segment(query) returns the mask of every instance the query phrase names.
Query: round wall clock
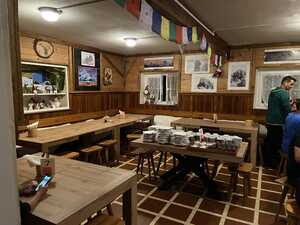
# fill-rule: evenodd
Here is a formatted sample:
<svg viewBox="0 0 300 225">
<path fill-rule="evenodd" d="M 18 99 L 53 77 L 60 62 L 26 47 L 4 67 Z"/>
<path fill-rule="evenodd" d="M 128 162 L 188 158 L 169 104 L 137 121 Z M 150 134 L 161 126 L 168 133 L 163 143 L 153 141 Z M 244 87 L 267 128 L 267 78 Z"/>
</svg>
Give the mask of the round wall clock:
<svg viewBox="0 0 300 225">
<path fill-rule="evenodd" d="M 42 58 L 49 58 L 54 52 L 54 48 L 53 44 L 47 41 L 39 39 L 35 39 L 34 42 L 34 49 L 37 55 Z"/>
</svg>

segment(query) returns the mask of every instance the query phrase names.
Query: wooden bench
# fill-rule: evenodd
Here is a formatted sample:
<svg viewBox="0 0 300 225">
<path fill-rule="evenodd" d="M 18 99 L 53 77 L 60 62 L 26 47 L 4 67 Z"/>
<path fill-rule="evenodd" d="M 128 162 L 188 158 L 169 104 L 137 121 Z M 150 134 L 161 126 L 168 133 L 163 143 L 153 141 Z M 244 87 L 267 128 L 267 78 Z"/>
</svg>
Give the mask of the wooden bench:
<svg viewBox="0 0 300 225">
<path fill-rule="evenodd" d="M 85 161 L 88 162 L 89 162 L 89 157 L 93 154 L 97 154 L 97 160 L 101 166 L 101 164 L 103 164 L 101 153 L 104 149 L 104 148 L 98 145 L 95 145 L 88 147 L 81 149 L 80 148 L 80 153 L 82 154 Z M 106 162 L 107 164 L 107 161 Z"/>
<path fill-rule="evenodd" d="M 106 163 L 108 164 L 110 163 L 109 160 L 109 153 L 110 151 L 114 151 L 114 148 L 113 148 L 116 143 L 117 145 L 117 140 L 113 139 L 107 139 L 109 140 L 105 140 L 98 143 L 96 144 L 104 148 L 105 152 Z"/>
<path fill-rule="evenodd" d="M 56 155 L 69 159 L 78 159 L 80 155 L 78 152 L 70 151 L 67 151 L 59 153 Z"/>
</svg>

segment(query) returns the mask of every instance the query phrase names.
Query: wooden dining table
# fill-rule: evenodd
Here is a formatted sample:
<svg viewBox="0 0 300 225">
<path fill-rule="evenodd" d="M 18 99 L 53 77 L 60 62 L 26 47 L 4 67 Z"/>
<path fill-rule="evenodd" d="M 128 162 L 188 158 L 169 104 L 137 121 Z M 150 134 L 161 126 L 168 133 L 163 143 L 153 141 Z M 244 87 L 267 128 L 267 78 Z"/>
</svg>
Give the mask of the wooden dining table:
<svg viewBox="0 0 300 225">
<path fill-rule="evenodd" d="M 31 148 L 34 148 L 42 152 L 51 153 L 51 147 L 57 146 L 66 143 L 78 140 L 80 136 L 88 134 L 99 134 L 111 131 L 113 132 L 113 136 L 117 143 L 115 146 L 115 159 L 119 160 L 120 154 L 120 128 L 128 126 L 133 124 L 139 121 L 148 120 L 153 121 L 153 115 L 131 114 L 126 114 L 124 119 L 117 115 L 109 118 L 107 123 L 104 118 L 87 121 L 80 122 L 60 127 L 56 127 L 49 129 L 37 130 L 37 137 L 28 137 L 27 132 L 20 134 L 17 142 L 19 145 Z"/>
<path fill-rule="evenodd" d="M 189 129 L 202 128 L 216 128 L 221 131 L 224 132 L 239 134 L 239 133 L 251 135 L 250 136 L 251 143 L 250 148 L 250 160 L 252 164 L 253 167 L 256 167 L 257 149 L 257 143 L 258 129 L 255 125 L 249 126 L 248 127 L 244 121 L 234 121 L 218 120 L 215 122 L 212 120 L 197 119 L 189 118 L 181 118 L 183 119 L 179 119 L 172 122 L 171 125 L 175 127 L 180 127 Z"/>
<path fill-rule="evenodd" d="M 37 225 L 45 224 L 50 225 L 78 225 L 116 199 L 121 195 L 123 195 L 122 199 L 123 203 L 123 218 L 126 225 L 137 225 L 137 204 L 136 200 L 137 184 L 136 174 L 130 171 L 117 168 L 113 168 L 101 166 L 94 164 L 68 159 L 61 157 L 50 156 L 55 158 L 56 172 L 54 178 L 50 183 L 46 195 L 28 217 L 24 224 Z M 29 167 L 26 159 L 22 158 L 17 159 L 17 178 L 19 185 L 31 179 L 35 178 L 36 172 L 35 168 Z M 21 200 L 25 202 L 30 200 L 30 197 L 22 197 Z"/>
</svg>

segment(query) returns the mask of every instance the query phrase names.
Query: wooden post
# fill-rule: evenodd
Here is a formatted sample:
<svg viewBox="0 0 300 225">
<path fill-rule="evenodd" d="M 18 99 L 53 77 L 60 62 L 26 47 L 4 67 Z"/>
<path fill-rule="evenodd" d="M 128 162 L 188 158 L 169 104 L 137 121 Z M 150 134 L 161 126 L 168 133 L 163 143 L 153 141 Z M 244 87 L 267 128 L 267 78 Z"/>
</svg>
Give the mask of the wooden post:
<svg viewBox="0 0 300 225">
<path fill-rule="evenodd" d="M 1 224 L 5 224 L 16 225 L 20 224 L 19 205 L 16 177 L 16 154 L 15 131 L 14 106 L 13 99 L 13 92 L 12 75 L 16 68 L 18 58 L 13 59 L 13 57 L 19 49 L 15 49 L 15 42 L 17 38 L 18 32 L 13 33 L 12 31 L 17 29 L 18 18 L 17 15 L 17 0 L 4 0 L 0 2 L 0 69 L 0 100 L 1 104 L 0 111 L 0 122 L 1 126 L 0 135 L 0 166 L 1 188 L 0 197 L 1 201 L 0 206 L 0 212 Z"/>
</svg>

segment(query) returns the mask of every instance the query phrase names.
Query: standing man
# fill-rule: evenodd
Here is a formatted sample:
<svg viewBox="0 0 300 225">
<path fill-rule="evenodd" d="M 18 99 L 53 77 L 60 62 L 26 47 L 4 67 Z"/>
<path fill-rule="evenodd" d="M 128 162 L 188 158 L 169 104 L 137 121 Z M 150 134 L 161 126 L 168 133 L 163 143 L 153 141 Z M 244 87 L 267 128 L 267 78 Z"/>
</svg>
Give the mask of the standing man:
<svg viewBox="0 0 300 225">
<path fill-rule="evenodd" d="M 279 156 L 278 152 L 281 148 L 283 128 L 284 121 L 291 109 L 289 90 L 293 87 L 296 80 L 293 76 L 287 76 L 282 79 L 280 87 L 274 88 L 271 92 L 269 96 L 268 103 L 268 108 L 266 120 L 267 126 L 267 131 L 265 155 L 264 157 L 265 161 L 264 163 L 266 167 L 276 168 L 279 160 Z"/>
</svg>

